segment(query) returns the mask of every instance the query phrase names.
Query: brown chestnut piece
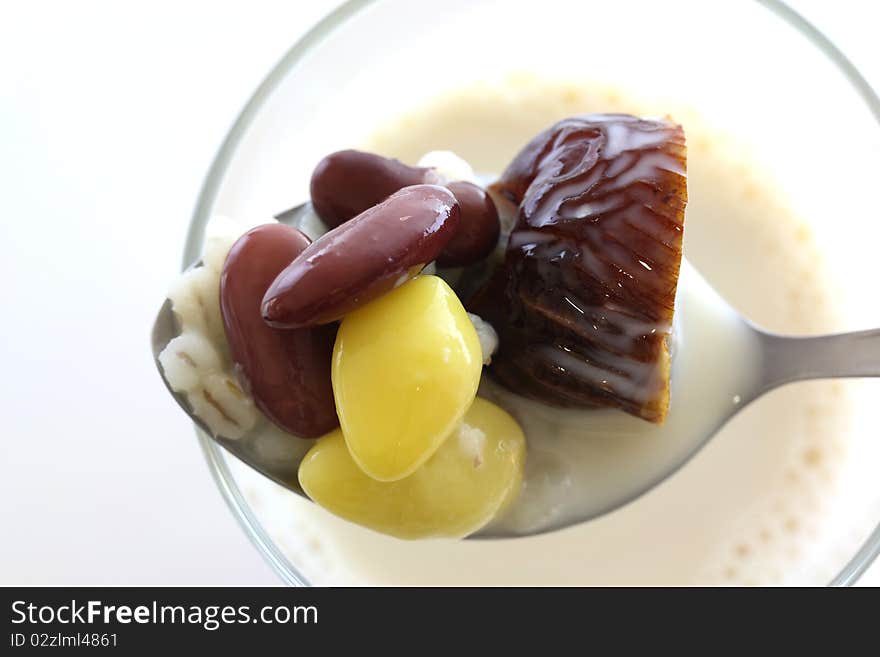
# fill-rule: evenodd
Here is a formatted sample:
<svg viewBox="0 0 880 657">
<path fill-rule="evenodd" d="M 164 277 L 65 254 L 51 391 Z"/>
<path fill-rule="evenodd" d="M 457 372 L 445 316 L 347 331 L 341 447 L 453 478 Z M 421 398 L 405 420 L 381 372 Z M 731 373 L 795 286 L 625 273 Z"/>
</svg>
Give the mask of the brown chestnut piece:
<svg viewBox="0 0 880 657">
<path fill-rule="evenodd" d="M 519 207 L 518 218 L 508 240 L 504 262 L 483 290 L 468 303 L 468 309 L 490 322 L 499 334 L 499 350 L 492 358 L 491 373 L 510 390 L 551 405 L 587 408 L 613 407 L 654 423 L 663 423 L 669 408 L 671 355 L 669 346 L 682 253 L 687 195 L 686 139 L 682 127 L 669 120 L 644 119 L 623 114 L 596 114 L 564 118 L 532 139 L 507 167 L 493 189 Z"/>
<path fill-rule="evenodd" d="M 256 227 L 237 240 L 226 259 L 220 281 L 220 299 L 223 321 L 233 360 L 246 378 L 245 385 L 252 395 L 257 406 L 270 420 L 286 431 L 302 437 L 313 438 L 326 434 L 338 425 L 331 383 L 330 368 L 336 325 L 294 330 L 279 330 L 266 325 L 262 318 L 260 305 L 264 294 L 279 272 L 310 245 L 310 239 L 299 230 L 280 224 L 269 224 Z"/>
<path fill-rule="evenodd" d="M 446 185 L 456 198 L 460 206 L 461 220 L 455 234 L 437 258 L 437 265 L 441 267 L 455 267 L 471 265 L 488 256 L 496 246 L 500 232 L 500 225 L 498 212 L 492 199 L 484 189 L 468 181 L 455 181 Z"/>
<path fill-rule="evenodd" d="M 435 260 L 457 229 L 460 218 L 459 205 L 454 195 L 442 186 L 418 185 L 405 188 L 313 242 L 279 274 L 263 297 L 262 315 L 266 323 L 277 328 L 299 328 L 332 322 L 417 275 L 425 265 Z"/>
<path fill-rule="evenodd" d="M 310 193 L 314 210 L 328 227 L 335 228 L 384 200 L 403 187 L 420 184 L 439 184 L 443 178 L 431 168 L 409 166 L 397 160 L 384 157 L 371 153 L 354 150 L 344 150 L 330 154 L 320 161 L 313 172 L 310 184 Z"/>
</svg>

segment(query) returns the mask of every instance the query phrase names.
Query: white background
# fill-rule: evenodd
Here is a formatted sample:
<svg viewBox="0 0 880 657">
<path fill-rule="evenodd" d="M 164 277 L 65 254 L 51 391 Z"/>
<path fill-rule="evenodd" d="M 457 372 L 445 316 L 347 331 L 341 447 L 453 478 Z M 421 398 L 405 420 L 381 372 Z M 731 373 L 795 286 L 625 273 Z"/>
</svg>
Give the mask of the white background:
<svg viewBox="0 0 880 657">
<path fill-rule="evenodd" d="M 278 584 L 276 577 L 247 540 L 216 491 L 191 430 L 157 378 L 149 351 L 148 334 L 153 314 L 179 264 L 186 228 L 201 182 L 223 135 L 257 84 L 295 40 L 337 2 L 333 0 L 208 2 L 35 2 L 0 0 L 0 355 L 3 410 L 0 443 L 0 584 Z M 875 45 L 880 6 L 875 0 L 792 0 L 792 4 L 836 42 L 876 87 L 880 89 L 880 49 Z M 880 584 L 880 564 L 862 582 Z"/>
</svg>

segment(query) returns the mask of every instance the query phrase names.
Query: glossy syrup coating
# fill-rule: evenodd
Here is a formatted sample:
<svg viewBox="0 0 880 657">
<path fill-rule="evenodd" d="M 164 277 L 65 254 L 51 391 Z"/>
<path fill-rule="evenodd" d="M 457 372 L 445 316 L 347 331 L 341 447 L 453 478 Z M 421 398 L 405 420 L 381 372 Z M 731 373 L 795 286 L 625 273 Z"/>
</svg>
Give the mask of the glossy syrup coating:
<svg viewBox="0 0 880 657">
<path fill-rule="evenodd" d="M 306 248 L 276 277 L 263 298 L 262 315 L 267 323 L 278 328 L 295 328 L 325 324 L 337 320 L 417 275 L 425 265 L 435 260 L 454 234 L 460 219 L 459 206 L 453 194 L 443 187 L 431 185 L 418 185 L 402 189 L 384 201 L 324 235 Z"/>
<path fill-rule="evenodd" d="M 317 438 L 338 426 L 330 374 L 332 351 L 337 327 L 333 325 L 298 330 L 280 330 L 267 326 L 262 318 L 260 305 L 263 295 L 278 273 L 309 245 L 310 239 L 298 230 L 281 224 L 266 224 L 250 230 L 234 244 L 226 259 L 220 281 L 220 303 L 225 331 L 233 359 L 245 386 L 262 412 L 279 427 L 300 437 Z"/>
<path fill-rule="evenodd" d="M 371 153 L 354 150 L 344 150 L 330 154 L 320 161 L 313 173 L 310 184 L 310 195 L 315 212 L 329 228 L 335 228 L 384 200 L 402 188 L 411 185 L 440 183 L 442 178 L 431 168 L 408 166 L 398 160 L 384 157 Z"/>
<path fill-rule="evenodd" d="M 681 127 L 667 120 L 648 120 L 626 115 L 589 115 L 566 118 L 534 138 L 515 158 L 496 184 L 495 191 L 519 205 L 519 216 L 509 239 L 503 266 L 470 304 L 470 309 L 491 322 L 500 335 L 500 349 L 491 362 L 493 373 L 507 388 L 552 405 L 583 407 L 615 407 L 653 422 L 663 422 L 668 409 L 670 360 L 669 343 L 681 256 L 685 205 L 687 200 L 685 136 Z"/>
<path fill-rule="evenodd" d="M 464 181 L 457 181 L 446 184 L 447 188 L 453 193 L 461 208 L 461 220 L 455 234 L 437 258 L 437 265 L 441 267 L 454 267 L 471 265 L 487 257 L 496 247 L 500 232 L 500 223 L 497 209 L 492 199 L 484 189 L 470 182 Z"/>
</svg>

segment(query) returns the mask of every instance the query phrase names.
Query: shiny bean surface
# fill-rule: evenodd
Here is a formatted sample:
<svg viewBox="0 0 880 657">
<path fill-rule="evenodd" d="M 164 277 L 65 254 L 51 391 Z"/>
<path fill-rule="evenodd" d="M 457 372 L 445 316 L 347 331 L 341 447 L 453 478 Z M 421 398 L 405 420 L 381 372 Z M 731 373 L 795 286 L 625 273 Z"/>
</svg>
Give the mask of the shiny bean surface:
<svg viewBox="0 0 880 657">
<path fill-rule="evenodd" d="M 440 537 L 461 538 L 484 526 L 516 497 L 520 488 L 525 458 L 525 439 L 521 428 L 508 413 L 488 401 L 477 398 L 458 425 L 429 460 L 407 477 L 394 482 L 381 482 L 370 477 L 360 469 L 347 448 L 342 432 L 338 430 L 318 440 L 305 457 L 299 469 L 299 479 L 303 488 L 311 498 L 331 512 L 350 521 L 383 533 L 405 539 Z"/>
<path fill-rule="evenodd" d="M 291 330 L 279 330 L 266 325 L 261 316 L 261 301 L 266 290 L 279 273 L 295 258 L 309 246 L 310 239 L 298 230 L 281 224 L 266 224 L 250 230 L 233 245 L 225 262 L 220 283 L 220 300 L 224 326 L 233 359 L 243 375 L 245 385 L 264 414 L 282 429 L 302 437 L 318 437 L 338 426 L 331 383 L 330 369 L 336 326 Z"/>
<path fill-rule="evenodd" d="M 475 398 L 482 370 L 482 352 L 476 331 L 455 293 L 441 278 L 433 276 L 420 276 L 345 317 L 338 332 L 333 355 L 332 380 L 341 427 L 353 459 L 365 473 L 376 480 L 393 481 L 408 476 L 434 453 L 460 420 Z"/>
<path fill-rule="evenodd" d="M 459 206 L 453 194 L 443 187 L 431 185 L 418 185 L 405 188 L 350 221 L 327 233 L 306 248 L 278 276 L 263 297 L 262 314 L 267 323 L 277 328 L 298 328 L 329 323 L 366 304 L 417 275 L 425 265 L 435 260 L 454 234 L 460 219 Z"/>
<path fill-rule="evenodd" d="M 441 182 L 441 177 L 429 168 L 409 166 L 395 159 L 386 158 L 375 154 L 353 150 L 344 150 L 330 154 L 319 162 L 312 175 L 310 186 L 311 201 L 317 214 L 331 228 L 335 228 L 381 202 L 403 187 L 425 183 L 434 184 Z"/>
<path fill-rule="evenodd" d="M 461 212 L 461 220 L 452 238 L 437 258 L 437 265 L 443 267 L 454 267 L 471 265 L 487 257 L 493 250 L 498 242 L 500 227 L 498 212 L 492 199 L 483 188 L 466 181 L 449 182 L 446 187 L 452 192 L 459 204 Z"/>
</svg>

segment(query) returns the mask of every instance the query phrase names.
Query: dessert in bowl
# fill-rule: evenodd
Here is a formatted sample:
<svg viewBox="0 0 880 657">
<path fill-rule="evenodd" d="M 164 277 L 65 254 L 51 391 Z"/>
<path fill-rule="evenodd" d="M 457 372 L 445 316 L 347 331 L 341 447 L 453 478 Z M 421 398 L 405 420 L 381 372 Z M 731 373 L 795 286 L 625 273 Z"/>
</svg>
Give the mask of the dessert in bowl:
<svg viewBox="0 0 880 657">
<path fill-rule="evenodd" d="M 402 542 L 353 527 L 241 470 L 236 471 L 261 519 L 275 536 L 274 555 L 282 547 L 311 581 L 510 583 L 599 583 L 823 581 L 842 568 L 843 559 L 821 551 L 840 539 L 833 549 L 853 552 L 870 527 L 870 500 L 859 500 L 867 517 L 851 537 L 841 528 L 828 527 L 836 504 L 850 504 L 844 484 L 858 482 L 858 463 L 870 448 L 855 438 L 859 408 L 859 385 L 817 383 L 782 390 L 745 411 L 699 457 L 661 487 L 627 507 L 587 525 L 541 537 L 498 542 Z M 623 112 L 643 116 L 672 115 L 687 131 L 689 191 L 685 252 L 712 284 L 749 317 L 778 330 L 813 332 L 871 325 L 870 314 L 852 315 L 834 277 L 855 263 L 827 262 L 837 243 L 809 220 L 823 205 L 811 188 L 809 207 L 798 207 L 808 185 L 794 188 L 784 173 L 804 173 L 805 165 L 786 152 L 787 139 L 811 118 L 791 115 L 783 125 L 784 107 L 758 120 L 755 111 L 738 105 L 735 124 L 706 104 L 652 97 L 650 85 L 619 70 L 608 72 L 616 87 L 601 80 L 554 81 L 545 71 L 523 76 L 484 76 L 484 81 L 450 80 L 432 90 L 408 89 L 412 98 L 394 97 L 367 104 L 343 131 L 358 123 L 361 133 L 290 126 L 283 117 L 304 102 L 292 88 L 277 87 L 236 149 L 210 212 L 261 220 L 305 198 L 312 167 L 330 150 L 357 147 L 415 163 L 426 150 L 447 149 L 461 154 L 482 173 L 500 172 L 534 135 L 563 117 L 592 112 Z M 859 125 L 862 144 L 847 140 L 827 146 L 861 158 L 869 123 Z M 565 462 L 543 463 L 544 476 L 566 481 Z M 853 220 L 857 199 L 837 200 L 845 220 Z M 337 127 L 343 122 L 331 113 L 309 122 Z M 742 135 L 752 135 L 764 147 L 751 154 Z M 389 18 L 378 5 L 363 20 Z M 360 99 L 357 79 L 342 89 Z M 706 384 L 713 382 L 712 368 L 707 366 Z M 527 455 L 526 466 L 541 459 Z"/>
</svg>

